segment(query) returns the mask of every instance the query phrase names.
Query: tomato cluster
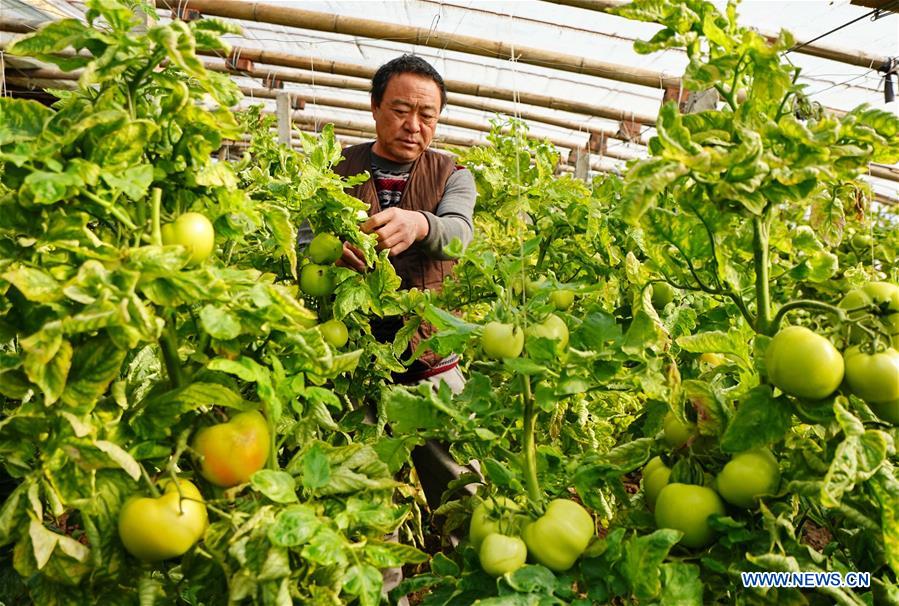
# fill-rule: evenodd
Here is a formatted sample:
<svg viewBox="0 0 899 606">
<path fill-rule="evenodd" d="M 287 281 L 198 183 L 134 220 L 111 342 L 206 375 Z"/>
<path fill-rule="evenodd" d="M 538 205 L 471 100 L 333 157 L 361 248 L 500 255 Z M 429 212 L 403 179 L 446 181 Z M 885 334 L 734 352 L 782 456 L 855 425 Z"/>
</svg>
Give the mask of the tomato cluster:
<svg viewBox="0 0 899 606">
<path fill-rule="evenodd" d="M 560 353 L 566 349 L 569 341 L 569 331 L 564 319 L 553 313 L 546 315 L 542 322 L 529 325 L 523 332 L 520 327 L 511 323 L 504 323 L 495 321 L 489 322 L 483 328 L 480 341 L 482 350 L 486 356 L 493 359 L 514 358 L 520 356 L 524 348 L 525 338 L 543 338 L 554 342 L 556 351 Z M 566 298 L 562 303 L 569 303 Z"/>
<path fill-rule="evenodd" d="M 848 347 L 841 353 L 825 338 L 804 327 L 792 326 L 783 329 L 775 335 L 768 347 L 765 358 L 768 377 L 772 384 L 788 395 L 814 401 L 829 397 L 843 385 L 843 393 L 854 395 L 866 402 L 881 419 L 890 423 L 899 423 L 899 352 L 895 348 L 899 343 L 899 287 L 886 282 L 872 282 L 848 292 L 839 303 L 839 307 L 847 311 L 848 325 Z"/>
<path fill-rule="evenodd" d="M 516 570 L 525 564 L 528 558 L 556 572 L 562 572 L 571 568 L 587 547 L 596 532 L 592 516 L 580 505 L 568 499 L 556 499 L 550 502 L 541 516 L 533 520 L 524 514 L 520 506 L 510 499 L 499 498 L 481 503 L 473 510 L 469 530 L 469 540 L 478 552 L 479 560 L 484 571 L 493 576 L 499 576 Z"/>
<path fill-rule="evenodd" d="M 885 282 L 873 282 L 847 293 L 839 303 L 847 318 L 847 346 L 842 352 L 828 339 L 803 326 L 788 326 L 775 333 L 765 352 L 765 365 L 768 381 L 787 396 L 811 402 L 821 401 L 839 392 L 855 396 L 864 401 L 879 418 L 890 423 L 899 423 L 899 351 L 893 348 L 899 338 L 899 287 Z M 744 509 L 755 508 L 760 497 L 776 494 L 781 480 L 780 465 L 774 454 L 766 448 L 756 448 L 733 455 L 723 466 L 713 479 L 687 454 L 676 466 L 659 456 L 650 460 L 644 468 L 642 481 L 645 504 L 654 513 L 657 527 L 677 529 L 682 532 L 681 544 L 694 548 L 704 547 L 714 540 L 714 532 L 708 517 L 725 514 L 725 504 Z M 663 419 L 662 442 L 674 452 L 691 444 L 690 453 L 695 450 L 697 427 L 669 411 Z M 714 367 L 718 362 L 706 358 L 701 362 Z"/>
<path fill-rule="evenodd" d="M 163 493 L 157 497 L 133 497 L 127 501 L 119 512 L 118 531 L 125 548 L 137 558 L 146 561 L 159 561 L 183 555 L 204 536 L 208 522 L 207 512 L 203 497 L 196 485 L 185 479 L 172 480 L 166 479 L 159 483 Z M 248 482 L 251 476 L 264 466 L 269 457 L 271 432 L 266 418 L 259 411 L 248 411 L 237 414 L 227 422 L 201 428 L 195 433 L 191 446 L 197 457 L 200 475 L 210 483 L 225 488 Z"/>
<path fill-rule="evenodd" d="M 309 262 L 302 266 L 299 283 L 301 290 L 306 294 L 313 297 L 326 297 L 332 294 L 336 286 L 335 278 L 331 269 L 332 264 L 342 257 L 343 245 L 339 238 L 329 233 L 320 233 L 315 236 L 309 244 L 306 251 Z"/>
</svg>

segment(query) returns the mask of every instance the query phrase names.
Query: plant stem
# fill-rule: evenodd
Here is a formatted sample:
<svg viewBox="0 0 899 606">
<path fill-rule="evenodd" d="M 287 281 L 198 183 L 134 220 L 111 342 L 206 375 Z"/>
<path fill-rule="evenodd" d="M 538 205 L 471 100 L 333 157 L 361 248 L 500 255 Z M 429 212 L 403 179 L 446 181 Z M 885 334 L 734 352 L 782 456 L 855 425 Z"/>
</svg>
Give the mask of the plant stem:
<svg viewBox="0 0 899 606">
<path fill-rule="evenodd" d="M 769 234 L 765 215 L 753 218 L 753 231 L 754 261 L 756 277 L 756 297 L 757 301 L 756 332 L 771 336 L 771 307 L 769 285 L 769 249 Z"/>
<path fill-rule="evenodd" d="M 153 482 L 145 468 L 142 463 L 138 463 L 142 476 L 146 483 L 153 498 L 159 498 L 160 494 L 159 491 Z"/>
<path fill-rule="evenodd" d="M 535 430 L 537 416 L 531 391 L 530 379 L 529 375 L 522 375 L 523 388 L 522 396 L 524 407 L 523 432 L 523 452 L 525 464 L 525 481 L 529 499 L 532 505 L 538 508 L 542 505 L 542 495 L 537 474 L 536 445 Z"/>
<path fill-rule="evenodd" d="M 771 333 L 773 334 L 778 331 L 783 318 L 790 310 L 803 308 L 810 309 L 820 309 L 837 315 L 842 321 L 846 316 L 845 310 L 830 304 L 820 301 L 803 299 L 799 299 L 784 304 L 778 311 L 771 322 Z"/>
<path fill-rule="evenodd" d="M 152 223 L 151 228 L 151 233 L 152 243 L 158 246 L 162 244 L 160 220 L 161 200 L 162 193 L 160 188 L 157 187 L 152 189 L 151 200 L 151 219 Z"/>
<path fill-rule="evenodd" d="M 172 387 L 177 389 L 182 386 L 184 381 L 180 362 L 177 351 L 178 350 L 173 317 L 170 314 L 166 319 L 166 325 L 159 342 L 166 368 Z"/>
</svg>

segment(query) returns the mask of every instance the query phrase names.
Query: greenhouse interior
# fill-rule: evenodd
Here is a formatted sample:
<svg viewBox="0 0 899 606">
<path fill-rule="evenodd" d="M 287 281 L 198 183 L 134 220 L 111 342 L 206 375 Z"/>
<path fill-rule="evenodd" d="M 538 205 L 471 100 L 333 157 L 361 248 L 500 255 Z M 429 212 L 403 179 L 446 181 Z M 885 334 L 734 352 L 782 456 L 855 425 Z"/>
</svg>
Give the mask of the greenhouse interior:
<svg viewBox="0 0 899 606">
<path fill-rule="evenodd" d="M 899 0 L 347 0 L 0 0 L 0 605 L 289 605 L 512 606 L 899 605 L 899 101 Z"/>
</svg>

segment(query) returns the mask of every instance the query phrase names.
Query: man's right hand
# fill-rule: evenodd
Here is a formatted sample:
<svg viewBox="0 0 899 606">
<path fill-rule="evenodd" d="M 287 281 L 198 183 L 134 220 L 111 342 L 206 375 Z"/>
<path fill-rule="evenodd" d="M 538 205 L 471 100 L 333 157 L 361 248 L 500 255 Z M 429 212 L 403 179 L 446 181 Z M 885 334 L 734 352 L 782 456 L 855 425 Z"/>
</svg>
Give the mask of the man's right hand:
<svg viewBox="0 0 899 606">
<path fill-rule="evenodd" d="M 335 265 L 347 267 L 360 272 L 365 271 L 366 267 L 364 260 L 364 255 L 361 250 L 352 244 L 344 241 L 342 257 L 336 261 Z"/>
</svg>

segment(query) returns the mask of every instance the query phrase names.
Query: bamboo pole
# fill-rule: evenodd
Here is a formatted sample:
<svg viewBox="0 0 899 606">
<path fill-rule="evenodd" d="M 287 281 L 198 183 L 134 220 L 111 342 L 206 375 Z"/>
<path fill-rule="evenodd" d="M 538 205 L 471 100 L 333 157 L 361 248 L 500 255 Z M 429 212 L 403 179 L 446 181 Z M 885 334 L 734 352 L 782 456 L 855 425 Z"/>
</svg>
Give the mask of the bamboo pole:
<svg viewBox="0 0 899 606">
<path fill-rule="evenodd" d="M 286 6 L 239 0 L 156 0 L 156 7 L 170 9 L 174 5 L 195 9 L 206 15 L 289 26 L 298 28 L 412 44 L 500 59 L 515 58 L 518 62 L 661 89 L 679 86 L 682 78 L 631 66 L 614 64 L 583 57 L 563 54 L 536 48 L 514 46 L 499 40 L 493 41 L 472 36 L 433 31 L 429 29 L 389 23 L 368 19 L 331 14 Z"/>
<path fill-rule="evenodd" d="M 890 57 L 853 49 L 845 49 L 833 46 L 818 44 L 804 44 L 798 41 L 793 52 L 817 57 L 845 64 L 871 69 L 877 69 L 887 61 Z M 627 4 L 627 0 L 543 0 L 549 3 L 568 6 L 606 13 L 611 9 Z M 778 36 L 769 32 L 759 32 L 770 41 L 776 40 Z"/>
</svg>

